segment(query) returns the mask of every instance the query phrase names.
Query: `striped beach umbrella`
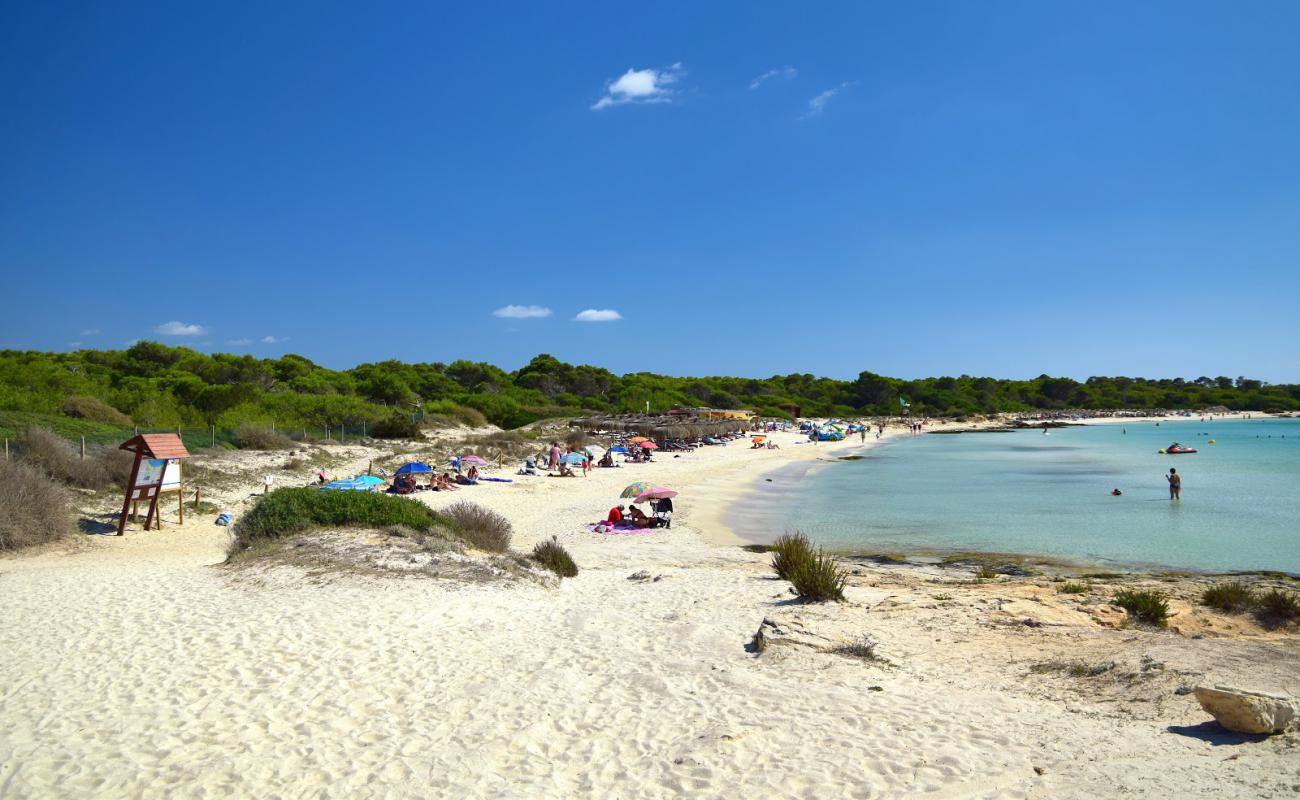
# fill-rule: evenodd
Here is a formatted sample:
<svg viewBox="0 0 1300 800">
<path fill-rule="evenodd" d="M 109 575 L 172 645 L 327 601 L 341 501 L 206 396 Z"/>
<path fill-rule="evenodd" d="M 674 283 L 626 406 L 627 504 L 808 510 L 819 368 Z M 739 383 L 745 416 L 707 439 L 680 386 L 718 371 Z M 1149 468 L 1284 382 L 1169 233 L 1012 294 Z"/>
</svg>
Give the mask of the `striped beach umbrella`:
<svg viewBox="0 0 1300 800">
<path fill-rule="evenodd" d="M 635 498 L 650 491 L 661 488 L 656 485 L 647 481 L 637 481 L 627 486 L 620 495 L 621 498 Z"/>
</svg>

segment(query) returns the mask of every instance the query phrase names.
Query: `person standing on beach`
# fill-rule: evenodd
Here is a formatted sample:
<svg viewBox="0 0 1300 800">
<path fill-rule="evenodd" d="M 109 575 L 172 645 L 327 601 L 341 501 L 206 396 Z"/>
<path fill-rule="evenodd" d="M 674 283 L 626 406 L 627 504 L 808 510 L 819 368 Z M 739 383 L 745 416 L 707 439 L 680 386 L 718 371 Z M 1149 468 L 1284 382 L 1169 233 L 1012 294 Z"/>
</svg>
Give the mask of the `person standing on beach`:
<svg viewBox="0 0 1300 800">
<path fill-rule="evenodd" d="M 1181 478 L 1176 472 L 1175 468 L 1170 468 L 1167 480 L 1169 484 L 1171 500 L 1180 500 L 1181 488 Z"/>
</svg>

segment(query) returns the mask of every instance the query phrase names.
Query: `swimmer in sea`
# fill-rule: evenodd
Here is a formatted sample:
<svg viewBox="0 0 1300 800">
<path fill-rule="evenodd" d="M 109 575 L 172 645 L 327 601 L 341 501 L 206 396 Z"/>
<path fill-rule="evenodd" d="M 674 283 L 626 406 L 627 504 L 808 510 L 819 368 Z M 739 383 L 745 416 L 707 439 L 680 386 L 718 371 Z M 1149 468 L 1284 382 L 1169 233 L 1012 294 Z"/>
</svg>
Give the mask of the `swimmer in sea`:
<svg viewBox="0 0 1300 800">
<path fill-rule="evenodd" d="M 1180 500 L 1181 488 L 1181 478 L 1176 472 L 1175 468 L 1170 468 L 1167 480 L 1169 484 L 1171 500 Z"/>
</svg>

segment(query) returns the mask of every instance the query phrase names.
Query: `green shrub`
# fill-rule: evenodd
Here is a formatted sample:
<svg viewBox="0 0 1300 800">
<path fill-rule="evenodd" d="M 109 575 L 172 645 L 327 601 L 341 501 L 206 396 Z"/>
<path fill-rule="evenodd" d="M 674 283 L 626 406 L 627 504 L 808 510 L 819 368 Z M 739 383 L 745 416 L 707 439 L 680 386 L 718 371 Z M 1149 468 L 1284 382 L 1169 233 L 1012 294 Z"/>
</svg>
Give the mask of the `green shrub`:
<svg viewBox="0 0 1300 800">
<path fill-rule="evenodd" d="M 369 432 L 374 438 L 387 439 L 417 439 L 422 438 L 418 424 L 406 414 L 398 413 L 392 415 L 373 424 Z"/>
<path fill-rule="evenodd" d="M 791 565 L 788 579 L 793 585 L 796 595 L 805 600 L 819 602 L 830 600 L 843 601 L 843 590 L 847 581 L 847 573 L 839 567 L 833 558 L 819 550 L 808 558 L 796 561 Z"/>
<path fill-rule="evenodd" d="M 562 578 L 573 577 L 578 574 L 578 567 L 566 549 L 554 537 L 550 540 L 539 543 L 532 550 L 532 558 Z"/>
<path fill-rule="evenodd" d="M 509 520 L 499 513 L 467 501 L 459 501 L 442 510 L 442 514 L 451 521 L 462 539 L 475 548 L 491 552 L 506 552 L 509 548 L 513 531 Z"/>
<path fill-rule="evenodd" d="M 63 404 L 62 409 L 63 413 L 71 417 L 112 424 L 127 427 L 132 425 L 131 418 L 117 409 L 94 397 L 82 396 L 71 396 Z"/>
<path fill-rule="evenodd" d="M 1233 582 L 1220 584 L 1207 588 L 1202 594 L 1201 603 L 1206 606 L 1231 613 L 1241 613 L 1252 607 L 1255 601 L 1255 594 L 1249 586 L 1242 582 Z"/>
<path fill-rule="evenodd" d="M 789 581 L 792 570 L 797 566 L 811 560 L 813 553 L 810 541 L 801 531 L 793 534 L 784 534 L 775 541 L 770 548 L 773 553 L 771 565 L 778 576 Z"/>
<path fill-rule="evenodd" d="M 396 525 L 403 525 L 418 531 L 426 531 L 447 521 L 420 502 L 394 496 L 367 492 L 323 491 L 312 488 L 284 488 L 262 496 L 252 510 L 239 519 L 234 528 L 235 537 L 232 552 L 263 540 L 273 540 L 291 536 L 322 526 L 352 526 L 380 529 Z"/>
<path fill-rule="evenodd" d="M 32 467 L 12 461 L 0 461 L 0 551 L 13 550 L 55 540 L 73 531 L 72 504 L 67 490 L 56 484 Z"/>
<path fill-rule="evenodd" d="M 978 566 L 975 572 L 975 577 L 979 580 L 994 580 L 998 577 L 998 573 L 992 565 L 985 563 Z"/>
<path fill-rule="evenodd" d="M 1074 582 L 1067 582 L 1059 588 L 1060 593 L 1069 594 L 1086 594 L 1091 588 L 1086 584 Z"/>
<path fill-rule="evenodd" d="M 288 449 L 296 447 L 296 443 L 287 437 L 269 429 L 246 424 L 240 426 L 234 437 L 234 444 L 241 449 L 262 451 Z"/>
<path fill-rule="evenodd" d="M 1290 592 L 1275 589 L 1258 595 L 1254 598 L 1254 614 L 1261 623 L 1267 627 L 1276 628 L 1293 622 L 1300 621 L 1300 596 Z"/>
<path fill-rule="evenodd" d="M 1112 602 L 1116 605 L 1125 609 L 1134 620 L 1141 623 L 1163 628 L 1167 626 L 1168 602 L 1164 595 L 1158 592 L 1125 590 L 1116 593 Z"/>
</svg>

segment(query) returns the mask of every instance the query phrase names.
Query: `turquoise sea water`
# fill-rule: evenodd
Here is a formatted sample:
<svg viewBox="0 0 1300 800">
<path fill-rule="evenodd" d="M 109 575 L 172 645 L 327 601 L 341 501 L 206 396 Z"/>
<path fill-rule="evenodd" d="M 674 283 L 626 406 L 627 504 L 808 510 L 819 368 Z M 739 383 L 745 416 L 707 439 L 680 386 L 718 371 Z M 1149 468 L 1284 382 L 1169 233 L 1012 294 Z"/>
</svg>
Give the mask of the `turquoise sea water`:
<svg viewBox="0 0 1300 800">
<path fill-rule="evenodd" d="M 1134 567 L 1161 566 L 1206 570 L 1269 569 L 1300 573 L 1300 420 L 1137 422 L 1052 429 L 1046 437 L 1039 430 L 911 437 L 865 451 L 861 460 L 837 462 L 802 475 L 780 473 L 736 510 L 740 533 L 766 535 L 801 529 L 830 550 L 864 552 L 910 552 L 964 550 L 1037 554 L 1091 563 Z M 1170 502 L 1165 475 L 1172 465 L 1184 476 L 1181 502 Z M 1156 451 L 1175 441 L 1200 449 L 1196 455 L 1159 455 Z M 1108 494 L 1116 486 L 1125 493 L 1119 498 Z"/>
</svg>

